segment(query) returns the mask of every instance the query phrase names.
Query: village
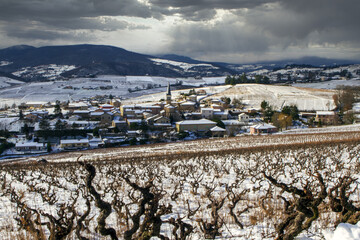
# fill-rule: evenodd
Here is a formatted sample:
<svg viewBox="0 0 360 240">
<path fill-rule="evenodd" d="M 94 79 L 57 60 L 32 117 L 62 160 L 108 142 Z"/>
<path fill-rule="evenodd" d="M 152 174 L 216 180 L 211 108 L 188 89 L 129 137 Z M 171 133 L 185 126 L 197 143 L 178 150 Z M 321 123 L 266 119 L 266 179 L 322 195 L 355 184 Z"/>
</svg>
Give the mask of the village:
<svg viewBox="0 0 360 240">
<path fill-rule="evenodd" d="M 130 105 L 122 104 L 121 100 L 113 96 L 102 97 L 70 102 L 27 102 L 0 112 L 1 153 L 3 158 L 32 154 L 41 154 L 54 152 L 145 144 L 199 139 L 204 138 L 216 138 L 277 133 L 288 129 L 299 128 L 319 127 L 328 125 L 351 124 L 357 121 L 356 110 L 350 109 L 354 102 L 348 103 L 349 107 L 334 111 L 299 111 L 296 105 L 284 106 L 279 110 L 275 110 L 266 100 L 262 100 L 260 108 L 248 108 L 240 99 L 227 97 L 213 98 L 203 89 L 192 89 L 183 91 L 174 98 L 169 83 L 164 98 L 153 104 L 134 104 Z"/>
</svg>

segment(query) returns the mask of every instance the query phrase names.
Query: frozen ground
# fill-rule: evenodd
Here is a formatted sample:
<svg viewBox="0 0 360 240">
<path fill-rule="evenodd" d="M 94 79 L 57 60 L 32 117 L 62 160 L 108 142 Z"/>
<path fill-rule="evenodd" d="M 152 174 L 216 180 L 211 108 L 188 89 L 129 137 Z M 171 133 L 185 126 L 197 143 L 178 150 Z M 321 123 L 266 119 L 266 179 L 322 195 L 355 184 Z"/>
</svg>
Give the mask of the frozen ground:
<svg viewBox="0 0 360 240">
<path fill-rule="evenodd" d="M 337 86 L 342 86 L 340 85 L 349 86 L 360 86 L 360 80 L 358 79 L 352 79 L 348 80 L 334 80 L 322 82 L 314 83 L 296 83 L 291 86 L 308 88 L 325 89 L 336 89 Z"/>
<path fill-rule="evenodd" d="M 193 228 L 186 239 L 194 240 L 214 238 L 205 236 L 205 227 L 218 228 L 217 239 L 258 240 L 275 239 L 277 235 L 276 227 L 285 222 L 285 233 L 291 230 L 285 220 L 294 214 L 298 216 L 300 207 L 296 208 L 291 207 L 300 199 L 297 194 L 306 194 L 306 207 L 309 217 L 317 206 L 310 208 L 307 204 L 312 204 L 314 199 L 319 199 L 319 193 L 323 186 L 329 191 L 347 174 L 354 178 L 346 192 L 353 204 L 358 205 L 359 193 L 358 189 L 360 136 L 360 131 L 354 132 L 273 136 L 256 136 L 240 138 L 219 139 L 123 148 L 116 153 L 111 149 L 85 154 L 79 159 L 92 164 L 96 169 L 96 176 L 92 181 L 94 189 L 100 194 L 101 198 L 111 205 L 111 213 L 106 222 L 106 226 L 115 228 L 118 236 L 123 239 L 125 232 L 134 226 L 135 215 L 148 224 L 146 229 L 150 232 L 155 223 L 148 220 L 151 216 L 157 216 L 157 222 L 161 222 L 160 233 L 174 240 L 173 232 L 180 234 L 181 230 L 174 225 L 171 219 L 191 225 Z M 30 234 L 19 228 L 20 224 L 31 223 L 49 237 L 51 224 L 41 224 L 56 219 L 61 219 L 52 226 L 66 227 L 71 220 L 71 216 L 75 216 L 74 227 L 67 239 L 76 239 L 75 229 L 79 229 L 81 235 L 91 239 L 105 239 L 95 230 L 100 212 L 89 192 L 85 187 L 87 171 L 75 161 L 81 153 L 62 155 L 61 161 L 73 161 L 64 163 L 48 158 L 49 164 L 40 164 L 0 165 L 0 239 L 33 239 Z M 328 196 L 319 207 L 320 216 L 313 221 L 310 228 L 302 232 L 298 239 L 326 240 L 342 239 L 351 240 L 358 239 L 359 228 L 346 224 L 339 225 L 335 232 L 336 220 L 342 215 L 331 210 Z M 140 202 L 153 197 L 153 200 L 147 203 L 147 211 L 140 212 Z M 281 190 L 284 185 L 290 185 L 298 190 L 292 193 Z M 271 176 L 283 185 L 273 185 L 265 175 Z M 148 189 L 153 194 L 144 196 L 144 189 Z M 81 216 L 85 219 L 83 226 L 79 221 Z M 137 234 L 131 239 L 141 239 Z M 323 181 L 319 179 L 319 175 L 323 176 Z M 154 215 L 148 213 L 155 210 Z M 139 234 L 142 228 L 136 230 Z"/>
<path fill-rule="evenodd" d="M 80 78 L 67 81 L 35 82 L 10 87 L 7 79 L 0 79 L 0 86 L 2 85 L 6 88 L 0 89 L 0 105 L 26 102 L 31 101 L 53 101 L 58 100 L 62 101 L 75 100 L 92 97 L 98 95 L 113 95 L 127 100 L 123 103 L 130 103 L 157 102 L 164 97 L 164 93 L 166 90 L 167 83 L 174 84 L 181 83 L 195 88 L 208 84 L 224 84 L 225 77 L 204 78 L 200 79 L 188 78 L 186 79 L 143 76 L 99 76 L 95 78 Z M 356 80 L 342 81 L 341 80 L 321 83 L 317 85 L 294 85 L 300 88 L 286 86 L 243 84 L 235 86 L 212 86 L 202 88 L 209 94 L 216 94 L 212 97 L 219 97 L 226 96 L 232 98 L 240 98 L 249 108 L 253 107 L 258 108 L 262 100 L 266 100 L 272 105 L 278 109 L 285 105 L 296 104 L 300 110 L 330 110 L 334 108 L 334 104 L 332 99 L 333 91 L 306 89 L 304 87 L 325 88 L 333 89 L 339 84 L 345 84 L 354 85 L 360 82 Z M 172 92 L 174 97 L 182 92 L 188 92 L 188 90 L 181 90 Z M 14 80 L 13 79 L 11 83 L 22 83 Z"/>
<path fill-rule="evenodd" d="M 77 100 L 82 98 L 91 97 L 98 95 L 109 95 L 118 96 L 122 98 L 131 98 L 141 96 L 147 94 L 157 93 L 166 91 L 167 83 L 174 84 L 178 83 L 182 81 L 184 85 L 188 85 L 196 87 L 206 84 L 224 83 L 225 77 L 221 77 L 197 79 L 192 78 L 184 79 L 167 78 L 161 77 L 139 76 L 99 76 L 96 78 L 83 78 L 71 79 L 68 81 L 62 81 L 40 82 L 26 83 L 22 85 L 13 87 L 9 87 L 5 80 L 0 80 L 0 85 L 3 84 L 6 88 L 0 90 L 0 107 L 4 104 L 10 104 L 14 103 L 19 104 L 23 102 L 34 101 L 52 101 L 59 100 L 63 101 L 72 100 Z M 101 90 L 100 88 L 107 88 L 113 88 Z M 161 96 L 157 101 L 165 96 Z"/>
<path fill-rule="evenodd" d="M 0 77 L 0 89 L 13 86 L 13 85 L 17 85 L 24 84 L 24 82 L 12 79 L 5 77 Z"/>
<path fill-rule="evenodd" d="M 180 68 L 184 70 L 184 71 L 188 71 L 192 69 L 190 68 L 197 67 L 206 67 L 214 69 L 218 69 L 219 68 L 212 66 L 214 65 L 208 64 L 203 64 L 205 63 L 199 64 L 192 64 L 181 62 L 169 60 L 163 59 L 152 58 L 154 59 L 149 59 L 159 64 L 166 64 L 175 66 Z"/>
<path fill-rule="evenodd" d="M 278 109 L 286 105 L 290 105 L 295 104 L 299 110 L 330 110 L 336 107 L 335 106 L 332 97 L 334 92 L 330 90 L 318 90 L 307 88 L 301 88 L 286 86 L 267 85 L 251 84 L 239 84 L 237 85 L 217 94 L 211 97 L 216 97 L 220 98 L 224 96 L 232 98 L 237 98 L 242 100 L 242 102 L 246 103 L 248 108 L 260 108 L 261 101 L 266 100 L 271 105 Z"/>
<path fill-rule="evenodd" d="M 282 106 L 296 104 L 299 110 L 332 110 L 335 106 L 332 98 L 335 93 L 331 90 L 323 90 L 286 86 L 251 84 L 239 84 L 235 86 L 228 85 L 199 88 L 206 91 L 210 98 L 230 97 L 231 99 L 236 98 L 240 99 L 244 104 L 245 102 L 247 108 L 260 108 L 261 102 L 265 100 L 276 109 L 280 109 Z M 155 94 L 151 94 L 129 99 L 123 102 L 130 103 L 155 102 L 164 97 L 164 93 L 159 93 Z M 173 99 L 181 93 L 187 93 L 189 90 L 179 90 L 177 91 L 172 91 Z"/>
</svg>

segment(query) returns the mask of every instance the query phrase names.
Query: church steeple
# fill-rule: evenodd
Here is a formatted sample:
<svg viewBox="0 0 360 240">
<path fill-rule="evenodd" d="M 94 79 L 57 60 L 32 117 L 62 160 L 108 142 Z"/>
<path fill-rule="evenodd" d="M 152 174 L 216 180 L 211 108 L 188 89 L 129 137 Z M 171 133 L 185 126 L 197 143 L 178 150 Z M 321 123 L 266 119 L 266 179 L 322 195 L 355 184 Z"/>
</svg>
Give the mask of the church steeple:
<svg viewBox="0 0 360 240">
<path fill-rule="evenodd" d="M 168 81 L 167 91 L 166 98 L 166 102 L 167 104 L 171 104 L 171 93 L 170 84 Z"/>
</svg>

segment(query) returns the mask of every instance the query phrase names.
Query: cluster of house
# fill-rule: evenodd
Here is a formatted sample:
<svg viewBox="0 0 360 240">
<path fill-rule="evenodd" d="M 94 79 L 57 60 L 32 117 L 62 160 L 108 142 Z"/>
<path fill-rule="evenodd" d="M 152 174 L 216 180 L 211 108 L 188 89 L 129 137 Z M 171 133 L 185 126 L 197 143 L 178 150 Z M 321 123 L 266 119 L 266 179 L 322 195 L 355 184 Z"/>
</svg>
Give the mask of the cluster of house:
<svg viewBox="0 0 360 240">
<path fill-rule="evenodd" d="M 100 147 L 108 144 L 119 144 L 131 139 L 143 140 L 146 142 L 168 140 L 178 140 L 181 133 L 191 133 L 198 137 L 215 137 L 234 136 L 242 132 L 253 134 L 274 133 L 278 130 L 274 125 L 264 123 L 258 118 L 251 118 L 248 111 L 255 111 L 254 109 L 246 111 L 233 109 L 229 110 L 228 104 L 219 99 L 211 99 L 205 103 L 199 101 L 207 96 L 202 93 L 190 95 L 181 101 L 173 101 L 169 84 L 165 100 L 152 105 L 122 105 L 119 100 L 113 99 L 108 103 L 104 103 L 95 107 L 88 102 L 81 101 L 68 103 L 63 109 L 64 117 L 50 120 L 50 127 L 54 129 L 60 120 L 65 129 L 72 129 L 91 130 L 98 129 L 99 137 L 89 134 L 87 138 L 71 139 L 58 139 L 51 143 L 53 148 L 55 144 L 59 150 L 68 150 Z M 43 105 L 47 103 L 34 102 L 26 104 L 28 109 L 41 109 L 25 112 L 23 117 L 27 122 L 27 127 L 34 132 L 40 129 L 39 123 L 43 118 L 47 119 L 51 115 Z M 39 152 L 46 151 L 47 141 L 40 142 L 17 140 L 15 148 L 17 152 Z M 335 112 L 304 113 L 303 118 L 315 118 L 325 124 L 332 124 L 335 120 Z M 7 127 L 11 132 L 18 133 L 24 132 L 24 125 L 14 124 L 12 129 L 11 125 Z"/>
</svg>

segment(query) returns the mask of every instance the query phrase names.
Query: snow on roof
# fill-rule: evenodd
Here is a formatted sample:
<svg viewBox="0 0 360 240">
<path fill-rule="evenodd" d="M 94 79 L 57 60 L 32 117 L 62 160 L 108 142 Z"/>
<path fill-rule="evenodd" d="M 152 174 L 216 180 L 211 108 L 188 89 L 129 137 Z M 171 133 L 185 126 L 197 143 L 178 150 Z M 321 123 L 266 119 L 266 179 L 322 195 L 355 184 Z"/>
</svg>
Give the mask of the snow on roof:
<svg viewBox="0 0 360 240">
<path fill-rule="evenodd" d="M 175 124 L 184 125 L 201 125 L 212 124 L 216 124 L 216 123 L 207 119 L 202 119 L 198 120 L 186 120 L 178 122 Z"/>
<path fill-rule="evenodd" d="M 89 105 L 83 102 L 72 102 L 74 103 L 68 103 L 70 104 L 67 106 L 71 107 L 81 107 L 86 106 L 86 107 Z"/>
<path fill-rule="evenodd" d="M 222 122 L 223 122 L 225 126 L 234 125 L 244 125 L 242 123 L 237 120 L 222 120 Z"/>
<path fill-rule="evenodd" d="M 175 107 L 169 104 L 164 107 L 166 108 L 175 108 Z"/>
<path fill-rule="evenodd" d="M 201 108 L 201 111 L 214 111 L 214 109 L 212 108 Z"/>
<path fill-rule="evenodd" d="M 113 121 L 115 124 L 126 123 L 126 121 L 122 120 L 124 121 L 117 120 L 113 120 Z"/>
<path fill-rule="evenodd" d="M 221 112 L 223 111 L 214 111 L 214 115 L 226 115 L 229 113 L 227 111 Z"/>
<path fill-rule="evenodd" d="M 109 104 L 104 104 L 99 107 L 101 108 L 114 108 L 114 106 Z"/>
<path fill-rule="evenodd" d="M 69 123 L 71 125 L 75 123 L 76 124 L 82 125 L 86 124 L 90 124 L 88 125 L 93 124 L 99 123 L 96 121 L 68 121 L 68 125 Z"/>
<path fill-rule="evenodd" d="M 104 114 L 104 112 L 91 112 L 90 115 L 93 116 L 100 116 Z"/>
<path fill-rule="evenodd" d="M 186 101 L 188 102 L 181 103 L 181 105 L 186 106 L 186 105 L 191 106 L 195 105 L 197 103 L 190 101 Z"/>
<path fill-rule="evenodd" d="M 47 102 L 37 101 L 29 101 L 31 102 L 26 102 L 26 105 L 43 105 L 47 104 Z"/>
<path fill-rule="evenodd" d="M 142 119 L 128 119 L 126 120 L 130 123 L 141 123 L 142 121 Z"/>
<path fill-rule="evenodd" d="M 73 112 L 74 114 L 85 113 L 90 113 L 90 111 L 88 110 L 74 110 Z"/>
<path fill-rule="evenodd" d="M 19 142 L 21 143 L 16 143 L 15 147 L 43 147 L 44 145 L 45 144 L 34 142 Z"/>
<path fill-rule="evenodd" d="M 220 127 L 216 126 L 212 128 L 211 127 L 210 131 L 215 132 L 225 132 L 226 130 Z"/>
<path fill-rule="evenodd" d="M 65 144 L 80 143 L 89 143 L 89 140 L 87 139 L 69 139 L 67 140 L 62 140 L 61 139 L 60 144 Z"/>
<path fill-rule="evenodd" d="M 171 127 L 171 123 L 154 123 L 154 126 L 161 126 L 166 127 L 164 126 Z"/>
<path fill-rule="evenodd" d="M 335 112 L 331 111 L 316 111 L 316 115 L 335 115 Z"/>
<path fill-rule="evenodd" d="M 135 108 L 135 105 L 122 105 L 121 108 L 125 109 L 126 108 Z"/>
<path fill-rule="evenodd" d="M 276 127 L 270 124 L 262 123 L 263 124 L 259 124 L 252 126 L 251 127 L 251 128 L 258 129 L 272 129 L 276 128 Z"/>
<path fill-rule="evenodd" d="M 162 108 L 160 106 L 154 105 L 137 105 L 137 107 L 144 108 L 144 109 L 149 108 L 147 109 L 158 108 Z"/>
</svg>

